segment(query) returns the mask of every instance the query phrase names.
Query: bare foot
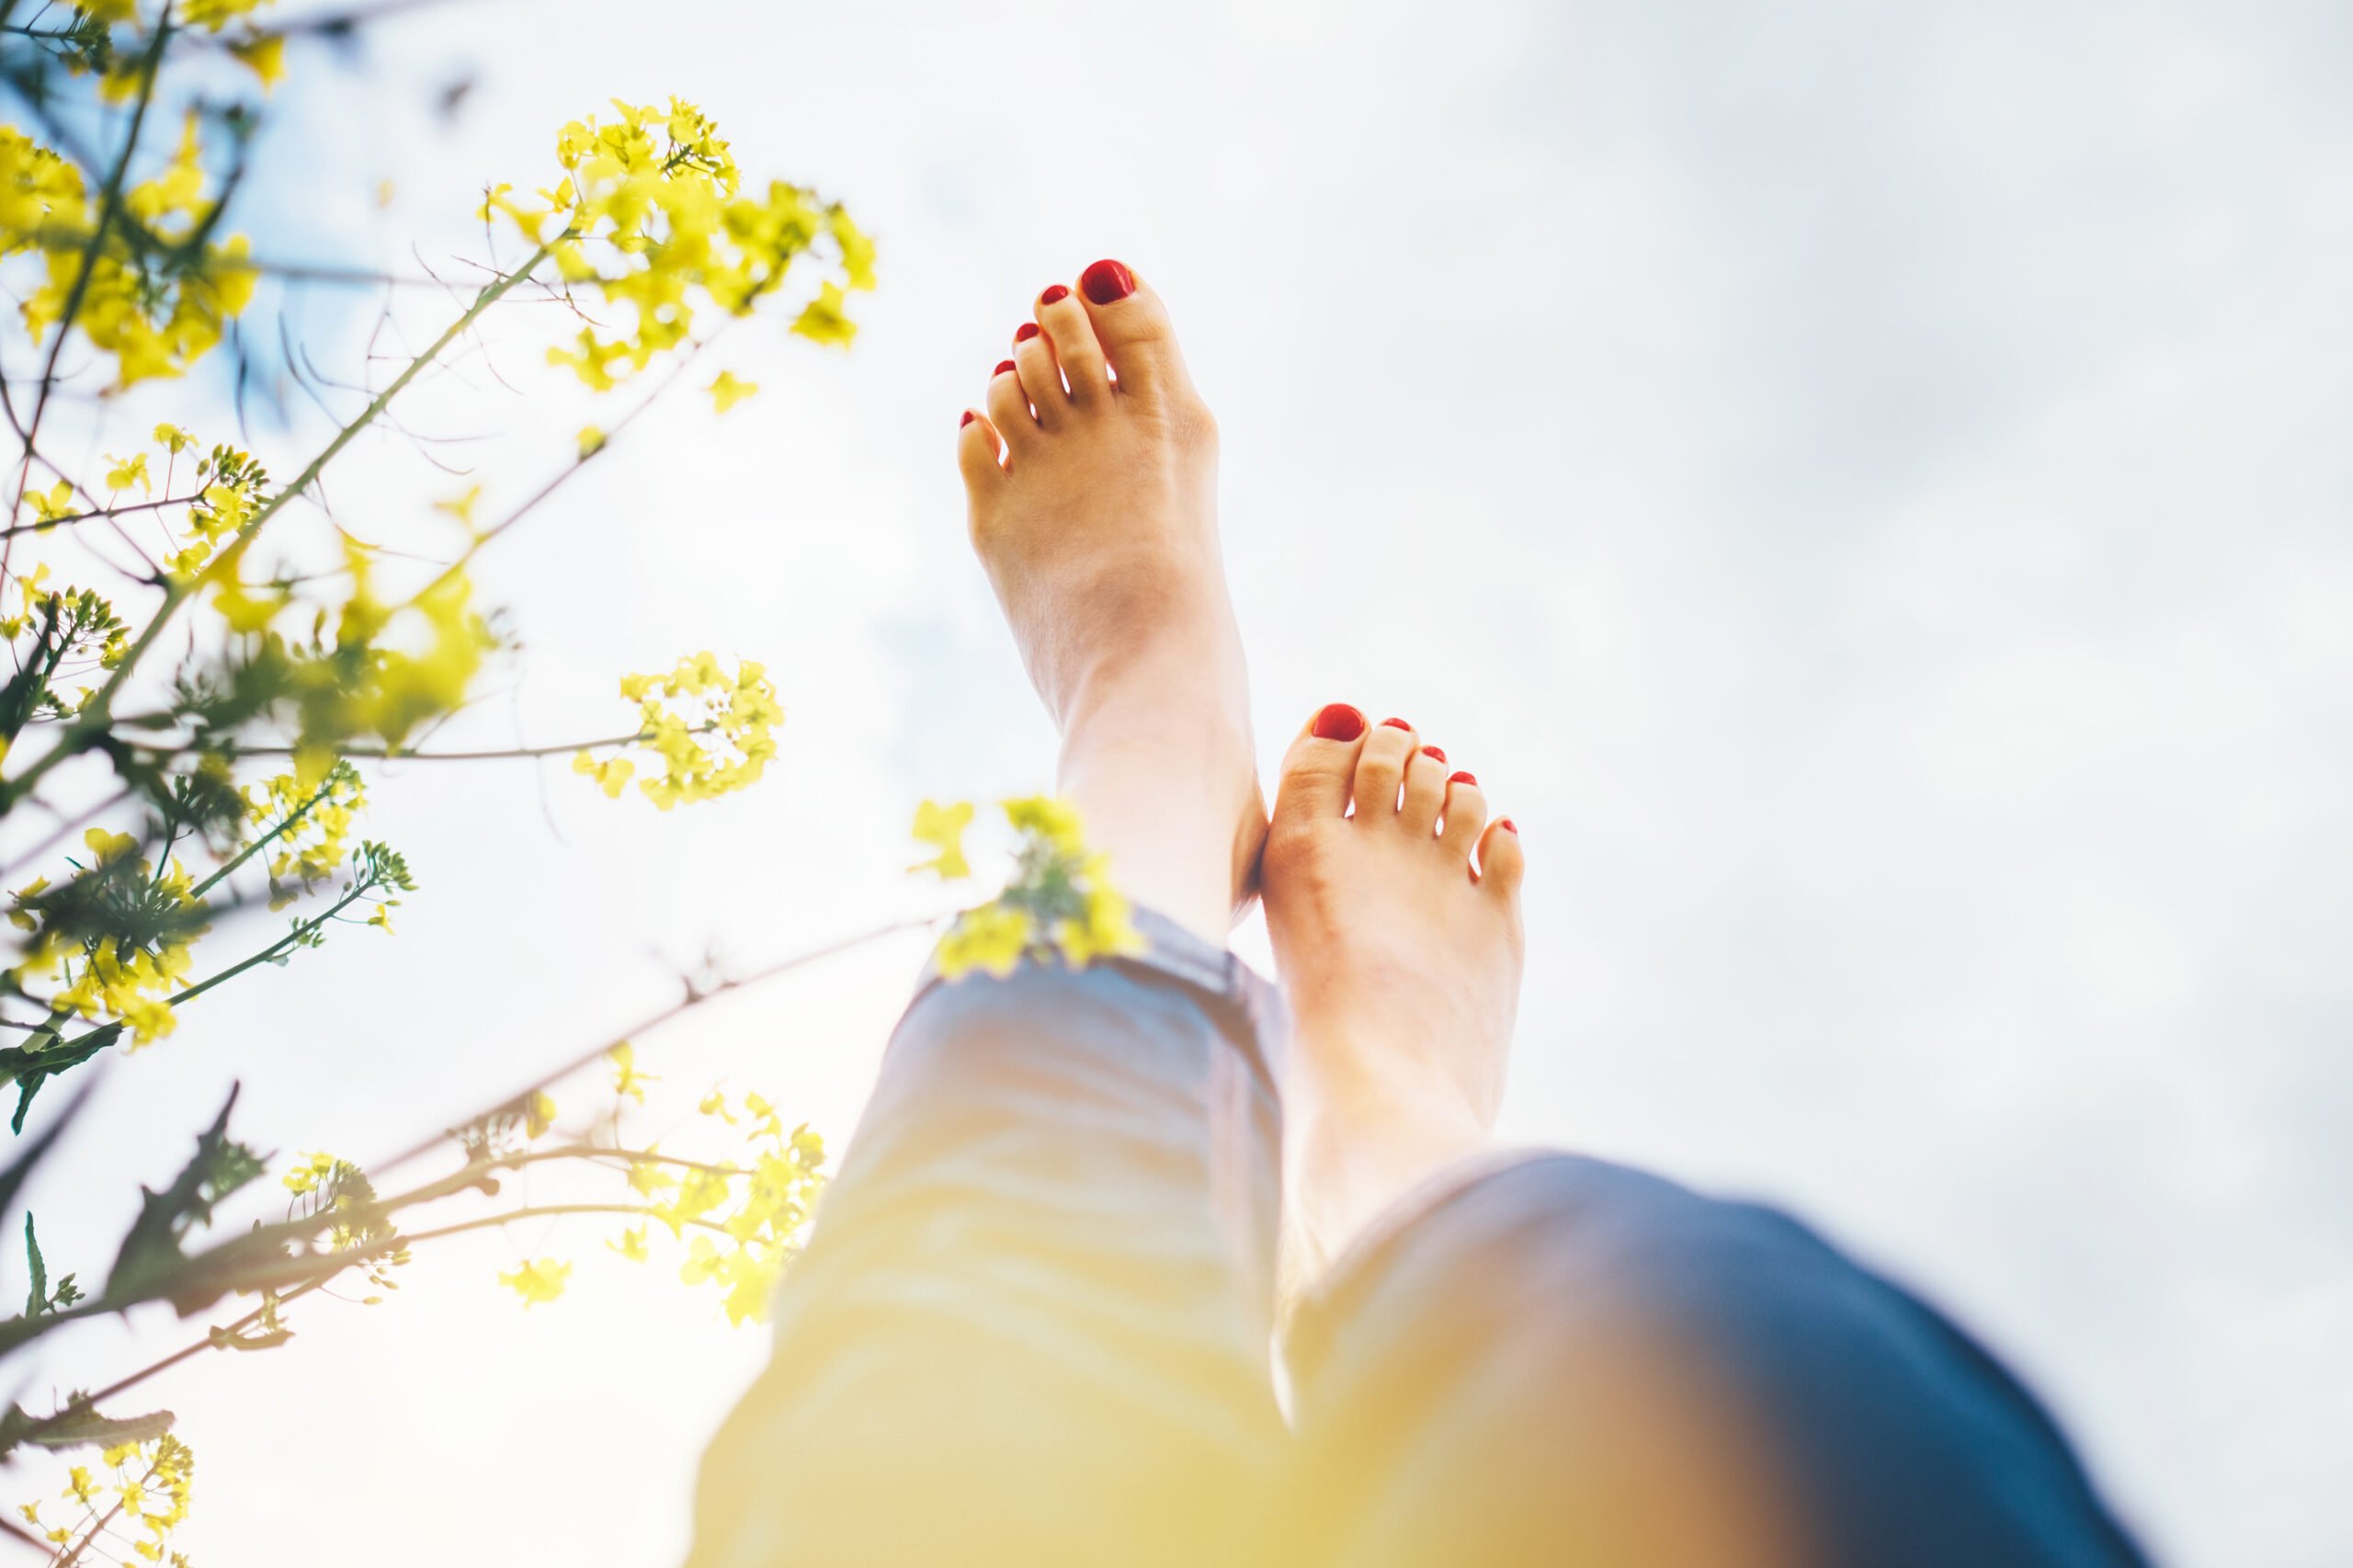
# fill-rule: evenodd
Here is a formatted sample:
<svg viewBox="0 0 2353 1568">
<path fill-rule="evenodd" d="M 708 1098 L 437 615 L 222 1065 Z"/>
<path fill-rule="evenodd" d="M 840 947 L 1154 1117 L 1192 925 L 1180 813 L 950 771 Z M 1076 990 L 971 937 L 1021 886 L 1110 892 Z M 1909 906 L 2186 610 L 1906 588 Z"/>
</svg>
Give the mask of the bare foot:
<svg viewBox="0 0 2353 1568">
<path fill-rule="evenodd" d="M 1355 708 L 1334 704 L 1317 713 L 1287 753 L 1263 860 L 1264 895 L 1279 970 L 1299 1022 L 1286 1103 L 1296 1227 L 1310 1266 L 1330 1258 L 1379 1210 L 1427 1176 L 1485 1143 L 1501 1099 L 1521 975 L 1523 942 L 1518 894 L 1524 866 L 1518 835 L 1507 818 L 1490 824 L 1478 783 L 1395 718 L 1373 726 Z"/>
<path fill-rule="evenodd" d="M 1251 747 L 1245 662 L 1222 570 L 1216 526 L 1216 426 L 1188 377 L 1162 302 L 1118 261 L 1088 267 L 1076 286 L 1047 289 L 989 383 L 986 413 L 966 412 L 958 451 L 970 498 L 971 536 L 1007 619 L 1031 679 L 1063 734 L 1060 788 L 1080 809 L 1094 846 L 1108 851 L 1121 891 L 1221 943 L 1250 890 L 1266 822 Z"/>
</svg>

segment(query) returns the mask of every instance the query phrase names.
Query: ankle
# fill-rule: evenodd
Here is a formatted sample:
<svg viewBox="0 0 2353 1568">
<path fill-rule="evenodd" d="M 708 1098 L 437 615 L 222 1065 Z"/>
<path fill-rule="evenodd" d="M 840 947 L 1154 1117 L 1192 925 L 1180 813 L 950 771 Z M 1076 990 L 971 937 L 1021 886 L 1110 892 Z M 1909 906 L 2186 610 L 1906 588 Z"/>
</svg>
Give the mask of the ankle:
<svg viewBox="0 0 2353 1568">
<path fill-rule="evenodd" d="M 1336 1258 L 1370 1224 L 1403 1198 L 1449 1167 L 1490 1146 L 1487 1127 L 1465 1107 L 1449 1106 L 1444 1096 L 1417 1103 L 1396 1099 L 1346 1109 L 1313 1103 L 1286 1108 L 1291 1125 L 1286 1151 L 1292 1221 L 1304 1258 L 1319 1265 Z"/>
</svg>

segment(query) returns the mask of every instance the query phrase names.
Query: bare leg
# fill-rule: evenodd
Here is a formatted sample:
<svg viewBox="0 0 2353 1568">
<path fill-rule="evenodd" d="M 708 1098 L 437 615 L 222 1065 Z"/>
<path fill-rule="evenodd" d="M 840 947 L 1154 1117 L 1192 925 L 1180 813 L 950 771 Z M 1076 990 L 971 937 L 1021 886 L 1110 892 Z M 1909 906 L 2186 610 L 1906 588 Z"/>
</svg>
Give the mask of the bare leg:
<svg viewBox="0 0 2353 1568">
<path fill-rule="evenodd" d="M 967 413 L 959 454 L 970 494 L 972 534 L 1034 683 L 1063 734 L 1059 786 L 1082 812 L 1093 846 L 1108 852 L 1120 891 L 1220 944 L 1249 892 L 1266 822 L 1251 750 L 1245 665 L 1224 579 L 1216 528 L 1216 426 L 1188 379 L 1161 301 L 1118 262 L 1098 262 L 1071 289 L 1048 289 L 987 389 L 985 415 Z"/>
</svg>

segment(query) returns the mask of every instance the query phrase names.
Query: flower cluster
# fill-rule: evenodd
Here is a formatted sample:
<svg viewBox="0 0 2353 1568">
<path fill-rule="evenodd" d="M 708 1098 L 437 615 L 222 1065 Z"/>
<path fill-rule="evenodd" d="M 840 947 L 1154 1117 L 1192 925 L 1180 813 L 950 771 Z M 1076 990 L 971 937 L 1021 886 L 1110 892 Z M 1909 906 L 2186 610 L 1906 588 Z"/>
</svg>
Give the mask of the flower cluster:
<svg viewBox="0 0 2353 1568">
<path fill-rule="evenodd" d="M 641 705 L 641 732 L 629 742 L 648 763 L 658 761 L 663 771 L 637 778 L 639 790 L 664 812 L 680 803 L 712 800 L 756 783 L 777 747 L 772 733 L 784 716 L 774 687 L 757 662 L 742 661 L 732 676 L 713 654 L 704 651 L 685 659 L 670 673 L 631 675 L 620 682 L 621 696 Z M 585 748 L 574 756 L 574 770 L 592 778 L 609 798 L 617 798 L 639 771 L 638 763 L 620 754 L 603 758 Z"/>
<path fill-rule="evenodd" d="M 271 907 L 282 908 L 301 893 L 309 892 L 341 870 L 358 816 L 366 803 L 364 781 L 350 763 L 338 761 L 332 766 L 324 779 L 306 785 L 292 773 L 275 775 L 250 787 L 244 794 L 249 823 L 256 833 L 255 849 L 267 852 Z"/>
<path fill-rule="evenodd" d="M 688 1249 L 679 1275 L 685 1285 L 716 1289 L 731 1324 L 764 1321 L 774 1288 L 795 1255 L 824 1181 L 824 1142 L 806 1123 L 788 1130 L 774 1104 L 756 1092 L 733 1099 L 716 1087 L 696 1108 L 709 1131 L 723 1127 L 733 1152 L 710 1160 L 665 1153 L 658 1142 L 641 1149 L 597 1143 L 547 1152 L 500 1151 L 483 1142 L 478 1159 L 520 1164 L 574 1154 L 595 1163 L 617 1162 L 625 1174 L 631 1200 L 612 1207 L 636 1220 L 607 1246 L 633 1262 L 650 1260 L 649 1232 L 657 1223 Z M 554 1257 L 537 1257 L 496 1277 L 529 1306 L 552 1301 L 563 1294 L 573 1265 Z M 624 1102 L 644 1103 L 646 1086 L 660 1080 L 639 1065 L 633 1047 L 623 1041 L 609 1052 L 616 1127 Z M 555 1118 L 553 1101 L 536 1092 L 520 1113 L 532 1141 L 550 1130 Z"/>
<path fill-rule="evenodd" d="M 91 863 L 70 862 L 76 874 L 54 889 L 44 876 L 14 894 L 8 919 L 28 936 L 25 957 L 7 972 L 11 988 L 47 1006 L 54 1020 L 72 1017 L 122 1024 L 137 1046 L 149 1043 L 175 1028 L 171 994 L 187 986 L 193 943 L 209 929 L 204 904 L 177 859 L 166 857 L 161 869 L 152 869 L 134 836 L 93 827 L 84 835 Z"/>
<path fill-rule="evenodd" d="M 1083 827 L 1074 808 L 1054 797 L 1008 798 L 1000 803 L 1006 824 L 1017 836 L 1014 874 L 998 898 L 962 914 L 940 943 L 935 960 L 941 976 L 953 981 L 979 969 L 1000 977 L 1010 975 L 1024 957 L 1057 958 L 1075 970 L 1099 959 L 1140 953 L 1146 945 L 1132 923 L 1131 906 L 1109 882 L 1108 856 L 1086 848 Z M 915 868 L 949 881 L 971 874 L 961 838 L 974 813 L 969 801 L 948 806 L 926 801 L 918 810 L 913 835 L 938 853 Z"/>
<path fill-rule="evenodd" d="M 131 1561 L 117 1554 L 117 1542 L 127 1544 L 136 1561 L 188 1568 L 188 1558 L 169 1549 L 173 1534 L 188 1515 L 194 1458 L 188 1445 L 167 1433 L 151 1440 L 121 1443 L 102 1450 L 97 1474 L 90 1466 L 74 1465 L 60 1497 L 74 1511 L 69 1523 L 52 1523 L 41 1517 L 41 1503 L 21 1504 L 17 1513 L 51 1543 L 71 1551 L 75 1560 Z"/>
<path fill-rule="evenodd" d="M 746 193 L 729 145 L 698 108 L 673 97 L 667 109 L 615 101 L 616 119 L 604 122 L 593 115 L 565 125 L 557 141 L 563 177 L 533 206 L 500 185 L 487 193 L 483 217 L 503 213 L 532 245 L 551 254 L 565 284 L 595 287 L 607 303 L 626 310 L 629 324 L 615 332 L 584 325 L 574 347 L 551 348 L 550 362 L 571 367 L 593 390 L 608 391 L 660 357 L 692 344 L 697 312 L 707 304 L 728 316 L 748 316 L 760 300 L 783 287 L 793 260 L 829 240 L 835 277 L 824 279 L 790 330 L 821 343 L 847 346 L 856 329 L 845 313 L 846 290 L 873 288 L 873 246 L 843 209 L 790 183 L 771 182 L 764 194 Z M 714 387 L 722 411 L 732 398 Z"/>
<path fill-rule="evenodd" d="M 249 585 L 240 570 L 253 535 L 245 533 L 220 551 L 197 579 L 213 591 L 213 604 L 230 631 L 247 640 L 233 668 L 233 687 L 246 706 L 286 710 L 295 733 L 294 777 L 305 790 L 324 779 L 347 744 L 371 735 L 395 750 L 419 727 L 459 708 L 498 638 L 472 602 L 472 584 L 460 565 L 448 568 L 413 595 L 387 599 L 377 592 L 375 554 L 347 538 L 344 596 L 329 607 L 297 603 L 291 585 L 279 580 Z M 309 609 L 308 629 L 279 631 L 280 616 Z"/>
<path fill-rule="evenodd" d="M 100 210 L 78 166 L 12 128 L 0 127 L 0 259 L 30 252 L 42 258 L 41 279 L 20 306 L 23 324 L 37 345 L 69 315 L 93 347 L 115 358 L 119 388 L 150 379 L 177 376 L 221 342 L 228 321 L 244 312 L 258 278 L 243 235 L 214 244 L 209 237 L 217 217 L 204 166 L 199 117 L 191 110 L 170 161 L 150 179 L 128 186 L 100 228 Z"/>
<path fill-rule="evenodd" d="M 716 1088 L 699 1103 L 700 1114 L 743 1129 L 739 1154 L 723 1165 L 666 1159 L 654 1148 L 631 1164 L 629 1180 L 633 1190 L 652 1199 L 651 1216 L 681 1240 L 689 1227 L 696 1231 L 679 1277 L 688 1286 L 710 1285 L 719 1291 L 731 1324 L 764 1321 L 777 1284 L 799 1250 L 800 1239 L 823 1183 L 824 1141 L 804 1123 L 787 1131 L 774 1105 L 757 1094 L 746 1093 L 738 1103 L 742 1115 L 730 1110 L 727 1096 Z M 640 1223 L 611 1244 L 625 1256 L 642 1260 L 646 1255 L 646 1227 Z"/>
</svg>

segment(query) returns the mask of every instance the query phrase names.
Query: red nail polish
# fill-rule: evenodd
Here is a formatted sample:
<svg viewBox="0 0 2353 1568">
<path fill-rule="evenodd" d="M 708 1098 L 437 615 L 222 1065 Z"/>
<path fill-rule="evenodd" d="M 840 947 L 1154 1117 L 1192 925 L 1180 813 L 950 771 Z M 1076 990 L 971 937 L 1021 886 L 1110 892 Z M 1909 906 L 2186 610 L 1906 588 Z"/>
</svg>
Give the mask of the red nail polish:
<svg viewBox="0 0 2353 1568">
<path fill-rule="evenodd" d="M 1017 329 L 1014 336 L 1015 343 L 1018 344 L 1039 335 L 1040 329 L 1035 322 L 1023 323 Z"/>
<path fill-rule="evenodd" d="M 1346 742 L 1357 740 L 1366 732 L 1365 715 L 1351 706 L 1342 703 L 1333 703 L 1320 710 L 1314 720 L 1312 733 L 1318 738 Z"/>
<path fill-rule="evenodd" d="M 1385 718 L 1381 722 L 1383 726 L 1395 728 L 1405 731 L 1411 732 L 1414 727 L 1409 722 L 1398 717 Z"/>
<path fill-rule="evenodd" d="M 1440 748 L 1435 745 L 1426 745 L 1421 748 L 1421 755 L 1443 765 L 1448 759 L 1446 753 Z"/>
<path fill-rule="evenodd" d="M 1107 305 L 1127 297 L 1134 292 L 1135 283 L 1131 271 L 1120 261 L 1106 259 L 1094 263 L 1082 273 L 1080 286 L 1087 300 L 1097 305 Z"/>
<path fill-rule="evenodd" d="M 1449 784 L 1461 784 L 1476 788 L 1478 781 L 1476 777 L 1469 771 L 1457 771 L 1449 776 Z"/>
<path fill-rule="evenodd" d="M 1518 830 L 1513 821 L 1507 817 L 1498 819 L 1497 825 L 1518 837 Z"/>
<path fill-rule="evenodd" d="M 1008 359 L 998 363 L 992 373 L 992 380 L 995 376 L 1015 370 L 1017 367 L 1014 361 Z"/>
<path fill-rule="evenodd" d="M 1068 297 L 1070 290 L 1066 286 L 1058 283 L 1048 288 L 1040 297 L 1040 303 L 1050 304 L 1057 302 Z"/>
<path fill-rule="evenodd" d="M 960 430 L 963 426 L 968 426 L 975 420 L 976 415 L 971 409 L 963 412 L 960 423 Z"/>
</svg>

